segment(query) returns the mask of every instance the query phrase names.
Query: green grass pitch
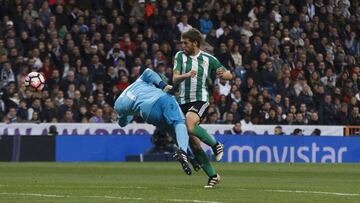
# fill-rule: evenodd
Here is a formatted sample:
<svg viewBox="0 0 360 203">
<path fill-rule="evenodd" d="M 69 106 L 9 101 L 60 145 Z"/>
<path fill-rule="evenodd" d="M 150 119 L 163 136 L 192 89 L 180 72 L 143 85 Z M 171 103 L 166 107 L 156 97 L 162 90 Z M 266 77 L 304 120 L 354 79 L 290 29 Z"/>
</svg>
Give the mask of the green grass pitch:
<svg viewBox="0 0 360 203">
<path fill-rule="evenodd" d="M 195 173 L 191 176 L 185 175 L 177 162 L 167 163 L 35 163 L 0 163 L 0 202 L 93 202 L 134 202 L 138 203 L 161 202 L 225 203 L 230 202 L 360 202 L 360 165 L 354 164 L 256 164 L 216 163 L 215 166 L 222 177 L 222 181 L 216 188 L 204 190 L 203 186 L 206 182 L 207 178 L 202 171 Z"/>
</svg>

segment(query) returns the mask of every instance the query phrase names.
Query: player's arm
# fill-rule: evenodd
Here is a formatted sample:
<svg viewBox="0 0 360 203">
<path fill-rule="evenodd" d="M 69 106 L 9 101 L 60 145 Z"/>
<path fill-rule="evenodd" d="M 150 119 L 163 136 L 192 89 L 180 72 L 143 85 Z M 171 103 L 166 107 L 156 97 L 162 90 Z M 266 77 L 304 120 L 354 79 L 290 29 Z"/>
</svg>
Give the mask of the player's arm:
<svg viewBox="0 0 360 203">
<path fill-rule="evenodd" d="M 118 98 L 115 103 L 114 108 L 117 114 L 118 124 L 122 127 L 124 127 L 133 120 L 134 116 L 132 115 L 130 107 L 136 98 L 132 98 L 135 97 L 127 90 L 121 93 L 121 94 Z"/>
<path fill-rule="evenodd" d="M 216 74 L 219 78 L 227 80 L 231 80 L 233 77 L 230 71 L 225 68 L 218 60 L 217 58 L 212 56 L 211 58 L 210 56 L 210 68 L 216 71 Z"/>
<path fill-rule="evenodd" d="M 176 70 L 173 73 L 173 83 L 176 85 L 183 81 L 184 80 L 189 77 L 195 77 L 197 74 L 198 73 L 194 70 L 192 70 L 186 73 L 182 74 L 180 74 L 180 72 Z"/>
<path fill-rule="evenodd" d="M 173 76 L 173 81 L 174 85 L 177 85 L 187 78 L 190 77 L 195 77 L 197 73 L 195 70 L 191 70 L 190 72 L 182 74 L 180 72 L 182 68 L 183 54 L 182 52 L 177 52 L 174 58 Z"/>
<path fill-rule="evenodd" d="M 162 82 L 162 80 L 158 74 L 152 70 L 148 68 L 147 68 L 140 77 L 141 80 L 149 84 L 153 84 L 160 85 L 158 84 Z"/>
<path fill-rule="evenodd" d="M 141 80 L 149 84 L 154 84 L 156 85 L 165 92 L 166 92 L 172 89 L 172 87 L 171 85 L 167 85 L 160 77 L 157 73 L 152 70 L 148 68 L 147 68 L 140 77 Z"/>
<path fill-rule="evenodd" d="M 216 71 L 217 76 L 222 79 L 229 80 L 230 80 L 234 77 L 233 76 L 229 70 L 227 70 L 223 67 L 219 68 Z"/>
<path fill-rule="evenodd" d="M 118 119 L 118 124 L 122 127 L 124 127 L 132 121 L 134 117 L 133 115 L 127 115 L 129 116 L 121 115 L 123 116 L 119 116 Z"/>
</svg>

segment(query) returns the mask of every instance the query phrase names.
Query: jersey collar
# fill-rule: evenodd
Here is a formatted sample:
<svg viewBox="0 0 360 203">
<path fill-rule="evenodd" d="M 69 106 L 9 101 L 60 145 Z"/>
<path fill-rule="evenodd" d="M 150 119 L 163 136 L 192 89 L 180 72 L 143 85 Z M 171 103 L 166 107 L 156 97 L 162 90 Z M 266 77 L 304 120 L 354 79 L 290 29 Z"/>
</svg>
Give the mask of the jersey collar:
<svg viewBox="0 0 360 203">
<path fill-rule="evenodd" d="M 190 55 L 191 58 L 198 58 L 200 55 L 202 51 L 200 49 L 198 53 L 199 54 L 194 55 Z"/>
</svg>

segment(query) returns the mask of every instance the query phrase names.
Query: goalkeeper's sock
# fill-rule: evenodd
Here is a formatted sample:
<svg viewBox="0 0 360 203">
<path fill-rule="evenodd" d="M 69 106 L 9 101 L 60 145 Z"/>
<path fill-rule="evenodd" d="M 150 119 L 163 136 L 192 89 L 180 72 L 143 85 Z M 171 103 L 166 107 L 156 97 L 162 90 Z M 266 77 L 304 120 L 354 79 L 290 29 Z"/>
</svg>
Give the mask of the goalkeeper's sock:
<svg viewBox="0 0 360 203">
<path fill-rule="evenodd" d="M 193 132 L 193 134 L 197 137 L 203 142 L 208 145 L 212 147 L 214 147 L 216 144 L 217 143 L 215 139 L 207 133 L 205 129 L 201 127 L 197 124 L 194 129 Z"/>
<path fill-rule="evenodd" d="M 217 176 L 216 175 L 217 173 L 215 169 L 212 165 L 208 156 L 202 149 L 194 149 L 193 152 L 196 158 L 199 162 L 200 163 L 202 168 L 209 177 Z"/>
<path fill-rule="evenodd" d="M 185 152 L 186 152 L 188 148 L 189 138 L 187 131 L 186 125 L 183 123 L 179 123 L 175 125 L 176 140 L 179 147 L 179 148 Z"/>
</svg>

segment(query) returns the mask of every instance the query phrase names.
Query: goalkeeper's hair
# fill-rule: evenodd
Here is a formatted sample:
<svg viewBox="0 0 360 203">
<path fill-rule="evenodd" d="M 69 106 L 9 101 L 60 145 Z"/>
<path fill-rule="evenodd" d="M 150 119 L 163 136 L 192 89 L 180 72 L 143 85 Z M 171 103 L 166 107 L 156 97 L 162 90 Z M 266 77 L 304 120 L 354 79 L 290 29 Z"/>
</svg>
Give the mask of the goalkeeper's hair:
<svg viewBox="0 0 360 203">
<path fill-rule="evenodd" d="M 201 43 L 202 45 L 203 39 L 202 35 L 200 31 L 194 28 L 192 28 L 182 34 L 182 38 L 185 39 L 189 39 L 190 42 L 197 42 L 197 46 L 200 47 Z"/>
</svg>

